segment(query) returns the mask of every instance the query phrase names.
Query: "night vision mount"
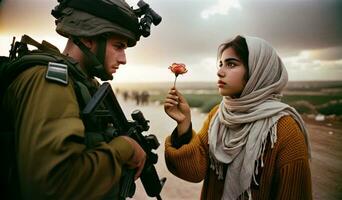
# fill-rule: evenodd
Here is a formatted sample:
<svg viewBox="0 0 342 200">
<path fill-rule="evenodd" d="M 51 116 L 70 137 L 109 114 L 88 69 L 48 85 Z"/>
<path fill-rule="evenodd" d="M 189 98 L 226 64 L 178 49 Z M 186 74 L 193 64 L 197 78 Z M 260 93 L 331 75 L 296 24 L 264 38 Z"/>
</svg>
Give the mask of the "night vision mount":
<svg viewBox="0 0 342 200">
<path fill-rule="evenodd" d="M 149 4 L 148 4 L 142 0 L 140 0 L 137 4 L 139 8 L 133 11 L 139 17 L 141 17 L 143 15 L 145 16 L 141 18 L 139 23 L 140 25 L 141 35 L 145 37 L 148 37 L 150 34 L 150 28 L 152 23 L 156 26 L 161 22 L 162 18 L 161 16 L 157 14 L 154 10 L 149 7 Z"/>
</svg>

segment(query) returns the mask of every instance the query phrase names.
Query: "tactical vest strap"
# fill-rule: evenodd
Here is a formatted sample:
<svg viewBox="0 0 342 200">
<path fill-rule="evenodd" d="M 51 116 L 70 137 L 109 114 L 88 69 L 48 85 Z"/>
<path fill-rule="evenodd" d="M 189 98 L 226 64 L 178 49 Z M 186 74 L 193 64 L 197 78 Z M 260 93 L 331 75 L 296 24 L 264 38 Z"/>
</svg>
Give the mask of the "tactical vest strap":
<svg viewBox="0 0 342 200">
<path fill-rule="evenodd" d="M 63 59 L 59 58 L 58 57 L 48 53 L 39 52 L 22 56 L 19 58 L 12 61 L 11 61 L 4 66 L 3 67 L 0 79 L 1 91 L 4 92 L 8 86 L 12 83 L 17 76 L 24 71 L 32 67 L 39 65 L 48 65 L 49 62 L 62 63 L 63 63 Z"/>
<path fill-rule="evenodd" d="M 78 101 L 80 109 L 80 110 L 83 109 L 90 100 L 91 99 L 91 95 L 89 91 L 89 90 L 86 85 L 79 81 L 75 80 L 74 81 L 74 87 L 75 91 Z"/>
</svg>

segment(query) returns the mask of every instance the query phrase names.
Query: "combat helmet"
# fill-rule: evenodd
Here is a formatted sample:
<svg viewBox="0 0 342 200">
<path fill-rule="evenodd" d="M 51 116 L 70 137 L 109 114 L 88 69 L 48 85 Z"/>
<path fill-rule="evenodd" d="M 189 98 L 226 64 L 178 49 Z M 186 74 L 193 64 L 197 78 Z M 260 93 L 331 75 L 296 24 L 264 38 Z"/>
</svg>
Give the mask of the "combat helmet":
<svg viewBox="0 0 342 200">
<path fill-rule="evenodd" d="M 157 25 L 161 22 L 161 17 L 149 7 L 149 5 L 141 0 L 138 3 L 139 8 L 134 10 L 123 0 L 58 0 L 59 3 L 51 13 L 56 19 L 56 31 L 61 35 L 72 39 L 76 45 L 78 45 L 85 55 L 91 59 L 94 66 L 88 68 L 90 75 L 95 76 L 104 80 L 109 80 L 113 78 L 112 75 L 107 75 L 103 66 L 105 55 L 106 36 L 111 35 L 119 35 L 127 38 L 128 43 L 126 44 L 130 47 L 135 46 L 141 36 L 148 37 L 150 34 L 150 28 L 151 24 Z M 81 37 L 92 37 L 97 38 L 97 51 L 94 55 L 80 40 Z"/>
</svg>

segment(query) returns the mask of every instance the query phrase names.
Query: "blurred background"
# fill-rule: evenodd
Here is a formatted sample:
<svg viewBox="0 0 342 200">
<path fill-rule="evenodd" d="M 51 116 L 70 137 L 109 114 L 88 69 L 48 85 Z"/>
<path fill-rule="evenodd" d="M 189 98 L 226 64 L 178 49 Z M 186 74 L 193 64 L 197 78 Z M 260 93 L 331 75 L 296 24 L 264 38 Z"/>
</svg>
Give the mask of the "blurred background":
<svg viewBox="0 0 342 200">
<path fill-rule="evenodd" d="M 312 170 L 313 178 L 314 199 L 342 199 L 342 121 L 342 0 L 177 0 L 145 0 L 163 19 L 160 25 L 151 28 L 151 37 L 141 38 L 136 47 L 127 49 L 127 64 L 120 67 L 111 82 L 125 110 L 129 113 L 131 109 L 138 107 L 147 113 L 146 119 L 150 119 L 152 132 L 164 132 L 160 135 L 160 143 L 171 132 L 174 126 L 163 111 L 162 104 L 168 89 L 173 86 L 174 76 L 168 68 L 174 62 L 187 64 L 188 73 L 178 76 L 177 87 L 185 96 L 192 107 L 194 122 L 194 128 L 199 129 L 206 113 L 221 100 L 216 87 L 216 68 L 217 46 L 239 34 L 261 37 L 275 47 L 282 59 L 289 73 L 289 83 L 284 93 L 283 100 L 297 109 L 302 115 L 309 127 L 313 148 Z M 0 0 L 0 56 L 7 56 L 13 36 L 20 40 L 21 35 L 26 34 L 39 41 L 46 40 L 55 45 L 62 51 L 67 40 L 56 33 L 54 19 L 50 14 L 58 0 Z M 168 173 L 162 161 L 158 163 L 158 171 L 169 178 L 163 196 L 167 199 L 198 199 L 201 185 L 183 184 L 181 188 L 175 188 L 181 180 L 174 177 Z M 138 188 L 136 199 L 147 199 L 142 190 Z M 135 9 L 138 0 L 126 0 Z M 163 157 L 163 149 L 159 148 L 158 153 Z"/>
<path fill-rule="evenodd" d="M 186 63 L 189 72 L 177 78 L 178 87 L 188 89 L 184 92 L 189 95 L 191 105 L 198 107 L 205 111 L 219 101 L 216 90 L 216 64 L 217 48 L 221 43 L 234 37 L 238 34 L 256 36 L 263 38 L 273 45 L 281 56 L 289 74 L 290 83 L 284 100 L 295 105 L 300 112 L 310 114 L 341 115 L 342 111 L 341 93 L 342 69 L 342 0 L 334 0 L 229 0 L 146 0 L 154 10 L 164 18 L 158 27 L 152 26 L 151 36 L 147 38 L 142 37 L 136 47 L 127 49 L 127 64 L 121 67 L 114 76 L 113 87 L 133 93 L 132 88 L 139 91 L 150 90 L 152 100 L 161 101 L 174 80 L 174 76 L 167 68 L 174 62 Z M 7 55 L 13 35 L 19 40 L 22 34 L 27 34 L 39 41 L 46 40 L 54 44 L 62 51 L 67 40 L 55 32 L 54 18 L 49 14 L 56 4 L 58 0 L 1 0 L 0 5 L 0 55 Z M 126 0 L 133 8 L 137 8 L 137 0 Z"/>
</svg>

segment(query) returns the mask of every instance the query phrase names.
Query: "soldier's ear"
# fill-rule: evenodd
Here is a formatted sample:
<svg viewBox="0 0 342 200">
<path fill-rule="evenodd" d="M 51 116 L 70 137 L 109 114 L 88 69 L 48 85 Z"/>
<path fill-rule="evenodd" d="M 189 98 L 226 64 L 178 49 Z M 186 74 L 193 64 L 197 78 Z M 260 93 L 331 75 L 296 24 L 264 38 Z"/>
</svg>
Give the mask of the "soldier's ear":
<svg viewBox="0 0 342 200">
<path fill-rule="evenodd" d="M 95 51 L 96 47 L 96 41 L 94 39 L 90 38 L 81 38 L 81 42 L 83 42 L 83 44 L 93 52 Z"/>
</svg>

